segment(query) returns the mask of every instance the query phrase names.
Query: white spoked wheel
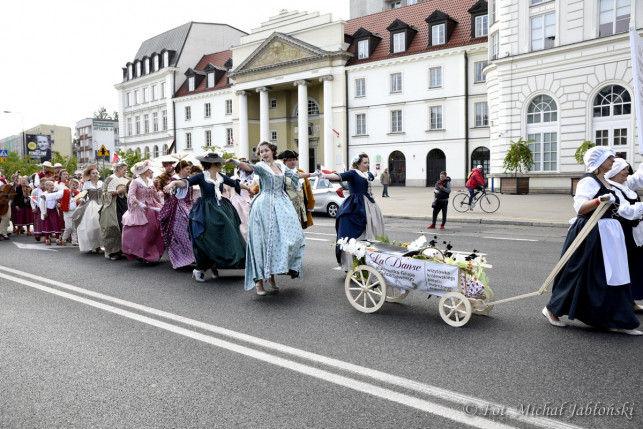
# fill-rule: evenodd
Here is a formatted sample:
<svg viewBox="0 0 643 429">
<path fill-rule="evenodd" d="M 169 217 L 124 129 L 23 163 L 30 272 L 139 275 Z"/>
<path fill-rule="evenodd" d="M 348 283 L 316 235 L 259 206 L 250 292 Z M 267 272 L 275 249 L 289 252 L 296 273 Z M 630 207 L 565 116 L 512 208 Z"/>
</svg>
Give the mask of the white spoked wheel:
<svg viewBox="0 0 643 429">
<path fill-rule="evenodd" d="M 472 312 L 472 308 L 468 298 L 466 298 L 463 294 L 456 292 L 448 292 L 440 299 L 439 306 L 439 311 L 444 322 L 453 327 L 460 327 L 465 325 L 470 320 Z"/>
<path fill-rule="evenodd" d="M 488 297 L 483 300 L 476 300 L 476 303 L 472 306 L 472 310 L 473 314 L 481 315 L 485 315 L 489 313 L 493 309 L 494 305 L 494 296 L 493 292 L 489 286 L 485 287 Z"/>
<path fill-rule="evenodd" d="M 394 302 L 392 303 L 400 302 L 405 299 L 408 295 L 410 291 L 404 289 L 392 287 L 386 287 L 386 302 Z"/>
<path fill-rule="evenodd" d="M 347 298 L 353 307 L 362 312 L 367 313 L 372 313 L 380 309 L 386 301 L 387 293 L 387 288 L 383 277 L 378 271 L 371 267 L 366 265 L 360 265 L 348 272 L 345 282 L 345 290 Z"/>
</svg>

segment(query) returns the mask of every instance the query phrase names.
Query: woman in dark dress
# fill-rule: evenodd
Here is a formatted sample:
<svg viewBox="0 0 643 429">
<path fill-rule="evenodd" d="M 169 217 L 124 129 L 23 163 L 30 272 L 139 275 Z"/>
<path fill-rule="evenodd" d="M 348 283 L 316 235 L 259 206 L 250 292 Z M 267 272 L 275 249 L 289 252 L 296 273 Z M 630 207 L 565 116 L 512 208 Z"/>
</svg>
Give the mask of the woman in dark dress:
<svg viewBox="0 0 643 429">
<path fill-rule="evenodd" d="M 552 326 L 566 326 L 559 318 L 566 314 L 570 320 L 577 319 L 588 325 L 631 335 L 643 335 L 637 328 L 640 324 L 633 310 L 624 234 L 615 208 L 610 207 L 574 253 L 554 280 L 551 299 L 542 312 Z M 614 152 L 611 148 L 596 146 L 587 151 L 584 158 L 588 173 L 579 181 L 574 199 L 574 207 L 578 215 L 568 232 L 562 251 L 563 255 L 581 231 L 599 204 L 598 196 L 609 196 L 609 204 L 619 204 L 612 187 L 603 177 L 611 168 L 614 161 Z"/>
<path fill-rule="evenodd" d="M 166 193 L 171 192 L 174 187 L 184 188 L 188 186 L 199 185 L 201 197 L 195 201 L 189 214 L 188 227 L 188 232 L 192 245 L 197 268 L 193 270 L 192 277 L 199 282 L 204 282 L 206 271 L 211 268 L 213 278 L 219 278 L 218 268 L 229 269 L 240 269 L 245 267 L 246 249 L 246 243 L 240 231 L 239 226 L 241 222 L 235 209 L 229 200 L 221 196 L 222 187 L 224 183 L 235 188 L 239 193 L 241 188 L 250 189 L 225 175 L 220 173 L 221 167 L 225 160 L 215 153 L 209 153 L 200 157 L 196 157 L 202 164 L 204 171 L 191 177 L 173 181 L 164 187 Z"/>
<path fill-rule="evenodd" d="M 372 195 L 371 184 L 375 176 L 369 172 L 369 159 L 366 153 L 358 153 L 352 160 L 352 169 L 344 173 L 323 175 L 322 177 L 332 181 L 348 181 L 350 194 L 341 205 L 336 216 L 336 222 L 337 240 L 347 237 L 357 239 L 376 240 L 376 236 L 385 236 L 385 229 L 382 214 Z M 343 251 L 337 245 L 336 250 L 337 261 L 341 264 L 345 272 L 352 268 L 352 256 Z"/>
</svg>

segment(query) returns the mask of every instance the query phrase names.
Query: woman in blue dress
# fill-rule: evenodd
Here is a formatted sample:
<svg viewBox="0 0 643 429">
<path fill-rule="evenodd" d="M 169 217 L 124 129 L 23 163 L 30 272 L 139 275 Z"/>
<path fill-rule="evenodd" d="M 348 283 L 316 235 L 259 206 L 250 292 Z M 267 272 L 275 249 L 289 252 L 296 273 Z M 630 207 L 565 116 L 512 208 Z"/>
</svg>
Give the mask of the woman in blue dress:
<svg viewBox="0 0 643 429">
<path fill-rule="evenodd" d="M 240 221 L 239 216 L 230 201 L 221 197 L 221 190 L 224 183 L 237 189 L 251 189 L 220 173 L 221 167 L 225 160 L 213 152 L 197 158 L 202 164 L 204 171 L 191 177 L 172 181 L 164 189 L 168 194 L 175 187 L 184 188 L 188 186 L 199 185 L 201 197 L 196 200 L 190 212 L 188 222 L 188 232 L 193 248 L 196 265 L 192 277 L 199 282 L 204 282 L 206 271 L 211 268 L 213 278 L 219 278 L 218 268 L 227 269 L 237 269 L 244 268 L 245 263 L 246 243 L 239 229 Z"/>
<path fill-rule="evenodd" d="M 349 185 L 350 196 L 343 202 L 336 216 L 336 222 L 337 240 L 347 237 L 359 240 L 376 240 L 376 236 L 385 236 L 385 229 L 382 214 L 372 195 L 371 184 L 375 176 L 369 172 L 369 159 L 366 153 L 358 153 L 352 160 L 352 169 L 344 173 L 323 175 L 323 177 L 332 181 L 347 181 Z M 336 249 L 336 259 L 345 271 L 349 271 L 352 267 L 352 256 L 340 250 L 338 245 Z"/>
<path fill-rule="evenodd" d="M 236 165 L 239 169 L 249 173 L 254 172 L 259 179 L 260 191 L 251 203 L 248 224 L 248 238 L 246 254 L 245 289 L 250 290 L 256 287 L 256 293 L 262 296 L 267 294 L 263 283 L 267 281 L 274 292 L 279 290 L 275 283 L 274 275 L 287 274 L 293 278 L 300 277 L 305 248 L 305 239 L 298 216 L 284 188 L 285 181 L 289 179 L 295 187 L 299 187 L 299 179 L 319 175 L 320 173 L 304 173 L 289 169 L 275 161 L 277 156 L 277 145 L 262 141 L 257 148 L 261 161 L 253 165 L 232 159 L 226 161 Z"/>
</svg>

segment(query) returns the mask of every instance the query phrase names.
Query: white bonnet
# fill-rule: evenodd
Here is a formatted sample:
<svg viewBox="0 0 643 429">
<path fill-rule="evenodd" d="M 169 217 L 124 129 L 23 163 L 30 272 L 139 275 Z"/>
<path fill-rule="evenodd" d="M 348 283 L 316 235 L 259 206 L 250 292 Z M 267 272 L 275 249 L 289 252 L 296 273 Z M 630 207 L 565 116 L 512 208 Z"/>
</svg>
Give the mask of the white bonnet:
<svg viewBox="0 0 643 429">
<path fill-rule="evenodd" d="M 605 178 L 609 179 L 613 177 L 628 167 L 628 163 L 622 158 L 616 158 L 610 171 L 605 174 Z"/>
<path fill-rule="evenodd" d="M 588 171 L 590 172 L 595 170 L 601 166 L 606 159 L 610 156 L 615 156 L 615 152 L 612 148 L 604 146 L 596 146 L 589 149 L 585 154 L 583 158 Z"/>
</svg>

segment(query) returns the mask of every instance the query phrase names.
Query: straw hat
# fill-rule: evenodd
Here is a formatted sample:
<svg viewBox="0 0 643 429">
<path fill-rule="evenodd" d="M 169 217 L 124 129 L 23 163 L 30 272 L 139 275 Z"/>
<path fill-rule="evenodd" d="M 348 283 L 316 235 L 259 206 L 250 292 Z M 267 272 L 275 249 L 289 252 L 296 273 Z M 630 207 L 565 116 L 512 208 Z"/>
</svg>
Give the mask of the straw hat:
<svg viewBox="0 0 643 429">
<path fill-rule="evenodd" d="M 53 168 L 52 164 L 48 161 L 46 161 L 41 164 L 42 167 Z"/>
<path fill-rule="evenodd" d="M 152 165 L 152 161 L 146 160 L 135 164 L 131 169 L 132 173 L 138 176 L 151 169 Z"/>
<path fill-rule="evenodd" d="M 62 168 L 64 166 L 62 165 L 63 164 L 57 163 L 53 165 L 54 168 L 58 168 L 58 167 Z"/>
</svg>

